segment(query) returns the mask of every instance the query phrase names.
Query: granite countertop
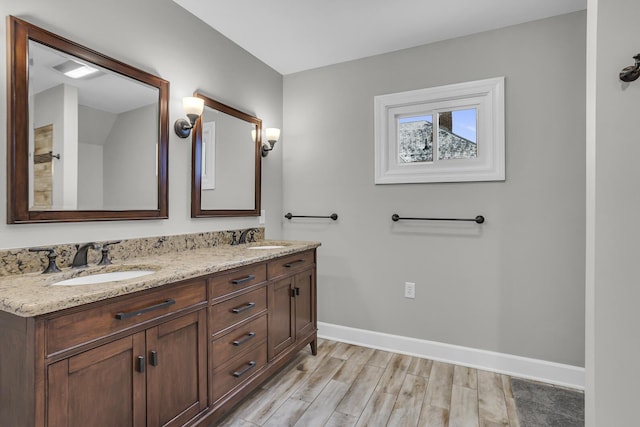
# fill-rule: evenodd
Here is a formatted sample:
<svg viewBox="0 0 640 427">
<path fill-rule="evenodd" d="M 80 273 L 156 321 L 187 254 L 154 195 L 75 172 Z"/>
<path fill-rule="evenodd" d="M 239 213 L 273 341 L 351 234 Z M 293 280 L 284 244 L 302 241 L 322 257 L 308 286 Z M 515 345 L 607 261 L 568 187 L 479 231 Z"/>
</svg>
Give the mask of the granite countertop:
<svg viewBox="0 0 640 427">
<path fill-rule="evenodd" d="M 160 286 L 179 281 L 198 277 L 315 248 L 320 247 L 320 242 L 286 241 L 266 241 L 234 246 L 226 245 L 137 258 L 104 266 L 90 266 L 84 269 L 75 269 L 65 268 L 62 272 L 50 274 L 33 273 L 0 277 L 0 310 L 23 317 L 31 317 Z M 128 270 L 156 270 L 153 274 L 126 280 L 76 286 L 53 286 L 54 283 L 70 278 L 94 274 Z M 280 248 L 253 250 L 249 247 L 266 245 L 285 246 Z"/>
</svg>

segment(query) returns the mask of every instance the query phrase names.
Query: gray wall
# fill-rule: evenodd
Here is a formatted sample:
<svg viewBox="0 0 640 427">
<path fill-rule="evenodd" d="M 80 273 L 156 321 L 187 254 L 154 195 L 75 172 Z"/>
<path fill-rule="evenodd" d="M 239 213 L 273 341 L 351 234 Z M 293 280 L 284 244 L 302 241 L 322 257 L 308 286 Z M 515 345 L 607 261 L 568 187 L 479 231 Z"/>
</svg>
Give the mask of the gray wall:
<svg viewBox="0 0 640 427">
<path fill-rule="evenodd" d="M 196 90 L 262 119 L 265 126 L 282 127 L 282 76 L 210 28 L 170 0 L 118 0 L 91 2 L 80 0 L 5 0 L 0 3 L 0 16 L 14 15 L 119 60 L 164 78 L 170 82 L 170 127 L 178 117 L 183 117 L 182 98 L 190 95 Z M 0 249 L 61 243 L 174 234 L 258 226 L 258 217 L 197 219 L 190 219 L 191 139 L 181 140 L 171 130 L 169 145 L 169 220 L 135 221 L 68 224 L 6 225 L 6 209 L 0 209 Z M 281 238 L 282 183 L 281 150 L 275 150 L 263 163 L 263 207 L 267 212 L 267 237 Z M 3 18 L 0 22 L 0 81 L 6 81 L 6 23 Z M 0 122 L 0 164 L 6 164 L 6 120 Z M 0 116 L 6 117 L 6 84 L 0 86 Z M 0 191 L 0 206 L 6 206 L 6 191 Z M 6 175 L 0 172 L 0 188 L 6 188 Z"/>
<path fill-rule="evenodd" d="M 640 322 L 640 288 L 638 284 L 638 246 L 640 231 L 635 221 L 637 213 L 640 209 L 638 184 L 640 180 L 638 130 L 640 91 L 640 80 L 630 84 L 620 82 L 617 76 L 623 67 L 633 64 L 632 56 L 640 51 L 637 32 L 640 3 L 623 0 L 589 1 L 587 112 L 587 239 L 586 410 L 586 423 L 587 427 L 638 425 L 638 403 L 640 396 L 636 379 L 640 376 L 638 326 Z"/>
<path fill-rule="evenodd" d="M 315 215 L 338 212 L 339 221 L 297 220 L 284 223 L 285 238 L 320 240 L 318 290 L 319 321 L 581 366 L 584 362 L 585 138 L 585 12 L 581 12 L 286 76 L 284 80 L 284 211 Z M 499 76 L 506 76 L 506 181 L 485 183 L 374 185 L 373 97 L 377 95 Z M 394 212 L 407 216 L 471 217 L 482 213 L 488 220 L 483 226 L 467 224 L 392 223 L 390 217 Z M 404 281 L 416 282 L 416 300 L 403 298 Z"/>
<path fill-rule="evenodd" d="M 85 209 L 89 210 L 96 209 L 104 209 L 103 190 L 104 175 L 103 170 L 103 145 L 79 143 L 78 146 L 78 209 Z"/>
<path fill-rule="evenodd" d="M 157 192 L 147 190 L 150 188 L 157 189 L 156 159 L 157 129 L 157 118 L 158 110 L 156 104 L 146 106 L 118 114 L 110 133 L 104 144 L 103 155 L 103 166 L 104 178 L 103 185 L 104 209 L 124 210 L 133 208 L 140 209 L 154 209 L 157 205 Z M 140 126 L 141 123 L 152 124 L 151 126 Z"/>
</svg>

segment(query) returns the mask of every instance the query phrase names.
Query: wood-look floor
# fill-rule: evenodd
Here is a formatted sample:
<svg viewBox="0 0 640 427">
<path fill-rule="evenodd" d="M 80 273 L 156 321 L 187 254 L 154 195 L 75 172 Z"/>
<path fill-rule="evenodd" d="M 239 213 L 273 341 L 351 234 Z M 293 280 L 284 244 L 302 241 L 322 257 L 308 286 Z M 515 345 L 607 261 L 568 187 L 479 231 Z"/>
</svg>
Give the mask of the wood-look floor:
<svg viewBox="0 0 640 427">
<path fill-rule="evenodd" d="M 226 427 L 252 427 L 256 426 L 275 427 L 290 426 L 311 427 L 315 426 L 338 427 L 358 426 L 379 427 L 387 426 L 402 427 L 519 427 L 514 401 L 508 376 L 470 368 L 326 340 L 319 340 L 318 355 L 313 357 L 308 349 L 299 353 L 295 359 L 234 409 L 219 425 Z"/>
</svg>

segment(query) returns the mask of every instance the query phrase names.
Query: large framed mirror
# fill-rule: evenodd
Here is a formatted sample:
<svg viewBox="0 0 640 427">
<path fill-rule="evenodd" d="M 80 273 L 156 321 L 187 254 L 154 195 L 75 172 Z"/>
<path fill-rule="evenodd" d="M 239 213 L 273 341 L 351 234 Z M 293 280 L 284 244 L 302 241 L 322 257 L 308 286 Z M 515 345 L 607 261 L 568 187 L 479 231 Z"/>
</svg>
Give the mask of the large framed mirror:
<svg viewBox="0 0 640 427">
<path fill-rule="evenodd" d="M 165 80 L 111 58 L 14 17 L 8 16 L 8 61 L 9 97 L 8 108 L 8 177 L 7 181 L 8 223 L 58 222 L 168 218 L 168 105 L 169 83 Z"/>
<path fill-rule="evenodd" d="M 261 172 L 261 143 L 262 124 L 260 119 L 219 102 L 199 93 L 193 95 L 204 100 L 204 110 L 195 127 L 192 138 L 192 217 L 247 216 L 260 216 Z"/>
</svg>

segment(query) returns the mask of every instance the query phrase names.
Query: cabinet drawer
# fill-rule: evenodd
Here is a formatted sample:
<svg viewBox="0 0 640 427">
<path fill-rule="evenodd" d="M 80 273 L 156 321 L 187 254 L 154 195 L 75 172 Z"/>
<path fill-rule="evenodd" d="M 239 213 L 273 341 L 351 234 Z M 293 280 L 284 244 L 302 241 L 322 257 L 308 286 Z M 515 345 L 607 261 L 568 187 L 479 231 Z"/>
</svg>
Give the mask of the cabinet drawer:
<svg viewBox="0 0 640 427">
<path fill-rule="evenodd" d="M 269 262 L 267 266 L 269 279 L 294 272 L 309 268 L 315 264 L 314 250 L 309 251 L 303 252 L 277 259 Z"/>
<path fill-rule="evenodd" d="M 211 330 L 213 335 L 257 314 L 266 310 L 267 304 L 267 299 L 266 286 L 253 291 L 240 295 L 226 301 L 213 305 L 211 309 Z"/>
<path fill-rule="evenodd" d="M 266 264 L 260 264 L 241 268 L 225 274 L 217 275 L 209 280 L 210 284 L 210 298 L 215 299 L 230 293 L 241 290 L 250 286 L 266 281 Z"/>
<path fill-rule="evenodd" d="M 260 343 L 266 341 L 267 337 L 267 317 L 264 315 L 241 325 L 235 328 L 229 333 L 213 341 L 211 347 L 212 363 L 212 367 L 215 368 Z"/>
<path fill-rule="evenodd" d="M 231 361 L 215 370 L 212 377 L 211 391 L 212 401 L 216 401 L 233 389 L 262 370 L 266 363 L 267 356 L 266 342 L 243 355 L 231 360 Z"/>
<path fill-rule="evenodd" d="M 107 336 L 136 325 L 206 301 L 206 282 L 202 279 L 178 285 L 168 285 L 159 289 L 131 295 L 100 306 L 47 319 L 45 325 L 47 356 L 69 348 Z"/>
</svg>

